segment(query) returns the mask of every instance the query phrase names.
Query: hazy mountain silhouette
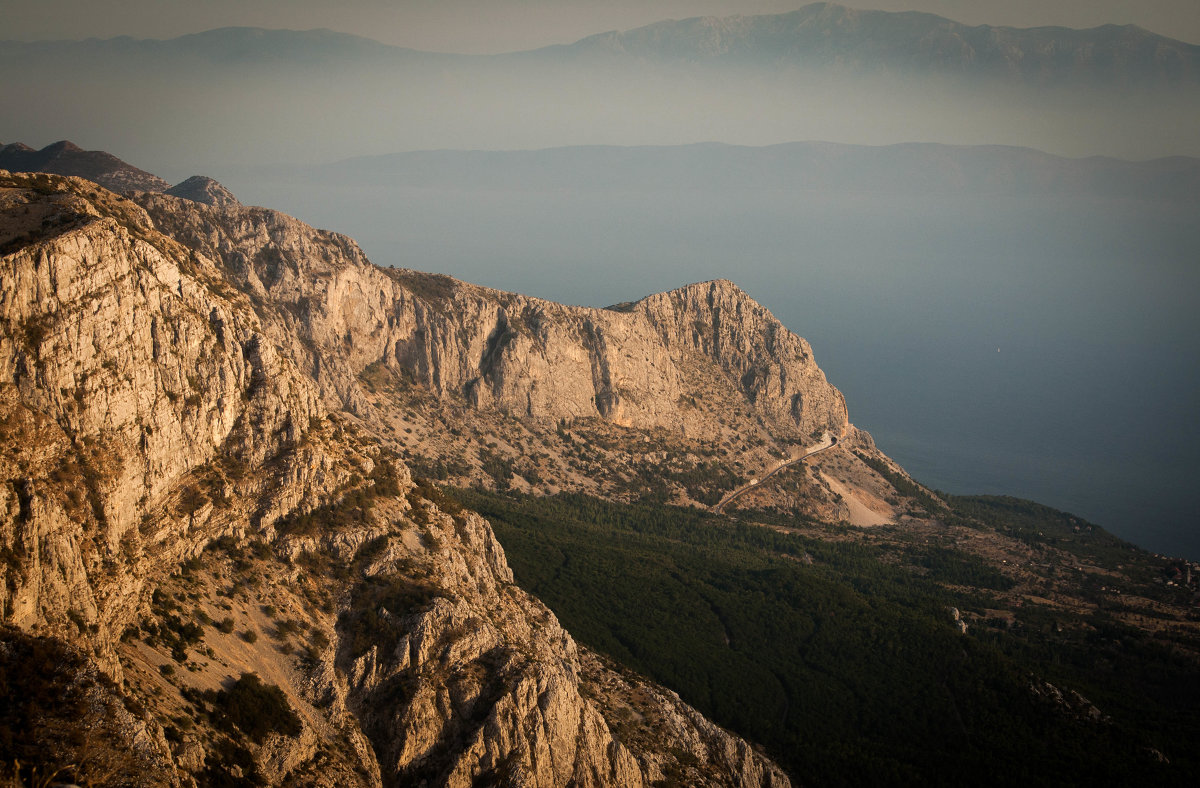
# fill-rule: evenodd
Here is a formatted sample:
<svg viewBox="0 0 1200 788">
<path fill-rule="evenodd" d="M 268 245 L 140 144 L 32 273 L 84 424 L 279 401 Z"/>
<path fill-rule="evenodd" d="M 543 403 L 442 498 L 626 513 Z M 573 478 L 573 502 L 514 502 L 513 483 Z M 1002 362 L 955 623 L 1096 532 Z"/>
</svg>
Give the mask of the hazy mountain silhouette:
<svg viewBox="0 0 1200 788">
<path fill-rule="evenodd" d="M 7 123 L 9 139 L 45 140 L 86 135 L 93 146 L 120 150 L 175 180 L 220 163 L 309 163 L 328 160 L 333 147 L 349 156 L 439 148 L 510 150 L 585 144 L 672 145 L 711 140 L 753 146 L 816 138 L 871 146 L 913 141 L 1026 146 L 1065 155 L 1108 155 L 1131 158 L 1200 154 L 1199 47 L 1127 26 L 1090 29 L 970 27 L 929 14 L 866 12 L 821 3 L 787 14 L 670 21 L 525 52 L 483 56 L 421 52 L 327 30 L 295 31 L 229 27 L 167 40 L 115 39 L 47 42 L 0 42 L 0 103 L 17 109 Z"/>
<path fill-rule="evenodd" d="M 83 177 L 96 182 L 114 191 L 125 192 L 133 190 L 152 191 L 163 191 L 171 185 L 161 178 L 127 163 L 112 154 L 102 151 L 86 151 L 69 141 L 63 140 L 46 146 L 38 151 L 20 142 L 12 143 L 0 147 L 0 169 L 15 171 L 42 172 Z"/>
<path fill-rule="evenodd" d="M 573 43 L 508 54 L 483 56 L 436 53 L 388 45 L 364 37 L 323 29 L 297 31 L 232 26 L 160 41 L 123 37 L 101 40 L 2 43 L 4 53 L 36 58 L 43 55 L 138 59 L 148 57 L 198 61 L 232 67 L 258 64 L 415 66 L 428 64 L 491 68 L 528 59 L 574 63 L 600 57 L 609 62 L 632 59 L 640 64 L 682 62 L 710 65 L 747 66 L 776 71 L 797 67 L 851 73 L 929 74 L 1000 78 L 1011 82 L 1041 85 L 1067 83 L 1092 86 L 1180 87 L 1200 82 L 1200 46 L 1164 37 L 1133 25 L 1108 25 L 1084 30 L 1061 27 L 1022 28 L 966 25 L 930 13 L 870 11 L 817 2 L 790 13 L 667 20 L 627 31 L 598 33 Z"/>
<path fill-rule="evenodd" d="M 791 13 L 751 16 L 709 17 L 664 21 L 625 32 L 612 32 L 588 37 L 572 45 L 554 50 L 560 53 L 603 53 L 651 60 L 741 64 L 776 69 L 795 66 L 853 72 L 933 73 L 989 77 L 1038 84 L 1078 83 L 1094 86 L 1178 86 L 1195 84 L 1200 76 L 1200 47 L 1174 40 L 1131 25 L 1110 25 L 1084 30 L 1056 27 L 1022 28 L 964 25 L 930 13 L 858 10 L 831 3 L 814 3 Z"/>
</svg>

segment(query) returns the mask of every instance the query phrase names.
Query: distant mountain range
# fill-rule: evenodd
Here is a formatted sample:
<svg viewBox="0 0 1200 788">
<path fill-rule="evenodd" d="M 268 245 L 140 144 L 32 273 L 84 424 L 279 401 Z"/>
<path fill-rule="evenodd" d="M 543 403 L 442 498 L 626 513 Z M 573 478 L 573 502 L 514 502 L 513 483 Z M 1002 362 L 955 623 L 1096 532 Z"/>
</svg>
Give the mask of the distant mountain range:
<svg viewBox="0 0 1200 788">
<path fill-rule="evenodd" d="M 1083 30 L 1060 27 L 1016 28 L 985 25 L 969 26 L 930 13 L 859 10 L 831 3 L 813 3 L 791 13 L 667 20 L 623 32 L 613 31 L 593 35 L 573 43 L 502 55 L 480 56 L 428 52 L 383 44 L 367 38 L 323 29 L 300 31 L 237 27 L 223 28 L 166 40 L 122 38 L 40 42 L 0 42 L 0 57 L 70 56 L 84 53 L 107 60 L 172 59 L 236 66 L 256 64 L 417 66 L 424 65 L 471 67 L 526 60 L 569 63 L 629 60 L 647 62 L 750 66 L 778 71 L 796 67 L 860 74 L 933 73 L 972 77 L 989 77 L 1025 83 L 1141 87 L 1182 87 L 1200 83 L 1200 46 L 1162 36 L 1133 25 L 1109 25 Z"/>
<path fill-rule="evenodd" d="M 852 72 L 926 72 L 1011 79 L 1040 84 L 1077 83 L 1113 85 L 1176 86 L 1195 84 L 1200 80 L 1200 47 L 1161 36 L 1132 25 L 1110 25 L 1084 30 L 1056 27 L 1022 28 L 965 25 L 930 13 L 859 10 L 831 3 L 814 3 L 791 13 L 752 16 L 706 17 L 665 21 L 627 31 L 595 35 L 554 51 L 562 53 L 603 53 L 652 60 L 677 60 L 708 63 L 722 62 L 773 68 L 793 66 L 826 68 Z"/>
<path fill-rule="evenodd" d="M 864 11 L 817 3 L 786 14 L 667 21 L 531 51 L 481 56 L 416 51 L 329 30 L 295 31 L 229 27 L 166 40 L 113 39 L 45 42 L 0 42 L 0 105 L 15 108 L 0 131 L 8 139 L 90 138 L 100 147 L 119 148 L 158 172 L 182 176 L 209 164 L 314 163 L 337 147 L 348 156 L 440 148 L 510 150 L 585 144 L 672 145 L 711 140 L 753 146 L 818 138 L 872 146 L 911 141 L 1025 146 L 1071 156 L 1101 154 L 1129 158 L 1200 154 L 1200 47 L 1126 25 L 1087 29 L 969 26 L 929 14 Z"/>
</svg>

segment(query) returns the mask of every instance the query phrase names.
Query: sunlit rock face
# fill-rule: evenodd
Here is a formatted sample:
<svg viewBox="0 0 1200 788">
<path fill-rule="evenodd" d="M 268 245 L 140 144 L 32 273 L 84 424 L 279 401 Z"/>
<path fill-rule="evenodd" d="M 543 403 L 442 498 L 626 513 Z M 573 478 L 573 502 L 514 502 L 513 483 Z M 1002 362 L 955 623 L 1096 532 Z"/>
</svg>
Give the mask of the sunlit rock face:
<svg viewBox="0 0 1200 788">
<path fill-rule="evenodd" d="M 539 421 L 584 416 L 635 426 L 703 427 L 704 412 L 679 415 L 690 365 L 703 358 L 782 432 L 845 425 L 845 406 L 812 362 L 808 348 L 728 282 L 695 286 L 617 311 L 572 308 L 410 272 L 383 271 L 369 264 L 353 242 L 276 213 L 214 198 L 212 206 L 162 194 L 143 194 L 135 204 L 82 179 L 0 173 L 0 615 L 0 658 L 13 663 L 44 641 L 75 655 L 59 662 L 93 694 L 88 714 L 54 724 L 108 731 L 103 739 L 46 734 L 26 756 L 77 764 L 79 779 L 100 779 L 101 763 L 133 785 L 191 785 L 256 775 L 267 784 L 637 786 L 670 778 L 691 785 L 785 786 L 787 776 L 745 742 L 716 727 L 671 693 L 611 667 L 576 645 L 549 610 L 517 587 L 488 522 L 413 482 L 403 461 L 382 444 L 377 405 L 365 401 L 358 377 L 371 364 L 395 368 L 436 396 Z M 255 731 L 228 706 L 243 673 L 256 673 L 295 717 Z M 629 706 L 643 719 L 635 731 L 619 731 L 613 709 Z"/>
</svg>

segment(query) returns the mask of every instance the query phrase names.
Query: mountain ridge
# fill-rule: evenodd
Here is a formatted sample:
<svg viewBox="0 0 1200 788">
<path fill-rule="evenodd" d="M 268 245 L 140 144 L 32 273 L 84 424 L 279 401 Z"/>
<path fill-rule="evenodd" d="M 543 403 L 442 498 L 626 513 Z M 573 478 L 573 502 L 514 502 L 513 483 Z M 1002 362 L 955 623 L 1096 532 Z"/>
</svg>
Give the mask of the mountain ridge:
<svg viewBox="0 0 1200 788">
<path fill-rule="evenodd" d="M 86 151 L 68 140 L 61 140 L 36 150 L 20 142 L 0 146 L 0 168 L 18 171 L 39 171 L 65 175 L 75 175 L 88 178 L 114 191 L 121 192 L 133 190 L 160 191 L 169 188 L 170 184 L 157 176 L 128 164 L 115 156 L 103 151 Z"/>
<path fill-rule="evenodd" d="M 210 205 L 228 205 L 237 203 L 236 197 L 213 179 L 202 176 L 193 176 L 173 186 L 163 179 L 131 165 L 106 151 L 86 150 L 69 141 L 63 140 L 48 145 L 38 151 L 21 142 L 0 145 L 0 169 L 41 172 L 80 177 L 90 180 L 114 192 L 127 195 L 138 191 L 161 192 Z"/>
<path fill-rule="evenodd" d="M 861 10 L 830 3 L 814 3 L 788 13 L 697 17 L 664 20 L 633 29 L 592 34 L 572 42 L 492 55 L 461 55 L 386 44 L 367 37 L 323 28 L 295 30 L 254 27 L 224 27 L 163 39 L 116 38 L 22 42 L 0 41 L 2 45 L 30 51 L 67 48 L 78 45 L 156 50 L 165 55 L 172 46 L 207 57 L 269 60 L 300 51 L 309 62 L 335 57 L 390 57 L 478 62 L 501 59 L 539 58 L 552 55 L 623 54 L 639 58 L 692 60 L 733 59 L 777 66 L 784 62 L 857 71 L 920 69 L 1028 79 L 1045 84 L 1075 81 L 1091 68 L 1112 84 L 1191 84 L 1197 81 L 1200 45 L 1174 39 L 1134 25 L 1101 25 L 1085 29 L 1060 26 L 1023 27 L 963 24 L 932 13 Z"/>
<path fill-rule="evenodd" d="M 636 27 L 605 30 L 576 39 L 523 50 L 514 50 L 493 55 L 460 55 L 464 57 L 493 57 L 527 53 L 593 43 L 640 31 L 655 31 L 682 25 L 702 25 L 717 32 L 722 27 L 734 29 L 757 20 L 806 20 L 814 17 L 859 22 L 865 18 L 894 18 L 919 21 L 926 25 L 942 25 L 949 23 L 957 28 L 975 31 L 1081 33 L 1122 32 L 1147 36 L 1193 47 L 1200 45 L 1153 31 L 1133 23 L 1106 23 L 1084 28 L 1064 25 L 1043 25 L 1025 26 L 963 23 L 944 15 L 922 11 L 890 11 L 856 8 L 837 3 L 814 2 L 786 12 L 755 14 L 714 14 L 677 18 L 667 18 Z M 271 34 L 294 35 L 308 40 L 319 39 L 335 40 L 358 46 L 375 47 L 414 53 L 436 55 L 456 55 L 460 53 L 418 49 L 382 42 L 367 36 L 323 27 L 299 29 L 244 25 L 230 25 L 162 38 L 144 38 L 128 35 L 105 37 L 19 40 L 11 39 L 3 42 L 38 46 L 88 42 L 103 43 L 161 43 L 205 38 L 260 37 Z"/>
</svg>

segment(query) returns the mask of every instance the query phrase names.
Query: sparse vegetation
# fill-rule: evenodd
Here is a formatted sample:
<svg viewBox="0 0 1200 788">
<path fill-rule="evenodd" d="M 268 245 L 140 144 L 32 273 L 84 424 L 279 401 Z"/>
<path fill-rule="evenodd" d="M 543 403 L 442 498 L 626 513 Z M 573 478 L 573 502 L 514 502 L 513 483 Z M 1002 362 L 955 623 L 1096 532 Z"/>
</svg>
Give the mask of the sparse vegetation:
<svg viewBox="0 0 1200 788">
<path fill-rule="evenodd" d="M 348 491 L 337 501 L 318 507 L 307 513 L 293 515 L 282 520 L 277 526 L 281 533 L 301 535 L 312 535 L 331 532 L 366 523 L 368 514 L 378 498 L 399 496 L 401 491 L 396 478 L 396 471 L 391 459 L 380 456 L 364 484 Z"/>
<path fill-rule="evenodd" d="M 301 732 L 301 722 L 278 686 L 263 683 L 255 673 L 245 673 L 228 689 L 216 693 L 210 697 L 214 706 L 228 722 L 235 726 L 253 742 L 261 744 L 269 733 L 278 733 L 285 736 L 295 736 Z"/>
<path fill-rule="evenodd" d="M 444 275 L 418 272 L 404 269 L 388 268 L 380 269 L 391 278 L 403 285 L 418 297 L 436 307 L 441 307 L 443 302 L 452 298 L 457 290 L 457 282 L 451 277 Z"/>
<path fill-rule="evenodd" d="M 946 506 L 922 487 L 901 474 L 895 472 L 883 461 L 859 451 L 854 451 L 855 456 L 865 464 L 885 479 L 900 495 L 916 500 L 930 515 L 945 511 Z"/>
<path fill-rule="evenodd" d="M 353 657 L 358 657 L 374 644 L 385 650 L 393 647 L 405 633 L 401 621 L 403 616 L 427 603 L 442 592 L 427 579 L 397 575 L 389 577 L 375 576 L 364 578 L 363 582 L 355 587 L 349 609 L 342 612 L 337 620 L 342 641 L 348 644 L 348 653 Z"/>
<path fill-rule="evenodd" d="M 33 787 L 72 783 L 84 786 L 133 785 L 141 777 L 158 777 L 150 764 L 140 762 L 120 716 L 127 710 L 139 711 L 130 698 L 122 697 L 115 685 L 95 669 L 81 653 L 53 639 L 31 636 L 6 626 L 0 628 L 0 726 L 0 784 Z"/>
</svg>

